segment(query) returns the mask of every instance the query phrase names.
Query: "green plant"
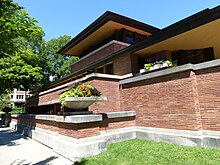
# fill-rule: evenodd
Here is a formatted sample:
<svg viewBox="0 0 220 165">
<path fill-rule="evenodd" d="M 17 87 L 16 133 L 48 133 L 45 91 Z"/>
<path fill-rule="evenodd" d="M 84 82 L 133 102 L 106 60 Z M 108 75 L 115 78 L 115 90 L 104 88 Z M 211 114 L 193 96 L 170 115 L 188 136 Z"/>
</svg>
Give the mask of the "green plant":
<svg viewBox="0 0 220 165">
<path fill-rule="evenodd" d="M 150 70 L 149 69 L 152 67 L 151 63 L 146 64 L 144 65 L 144 69 Z"/>
<path fill-rule="evenodd" d="M 144 64 L 144 69 L 147 69 L 148 70 L 155 65 L 160 64 L 166 63 L 168 67 L 176 66 L 177 62 L 176 60 L 172 61 L 174 60 L 169 60 L 166 59 L 162 60 L 153 62 L 155 63 L 150 63 Z"/>
<path fill-rule="evenodd" d="M 167 67 L 171 67 L 173 65 L 171 60 L 164 60 L 163 63 L 165 63 L 169 66 Z"/>
<path fill-rule="evenodd" d="M 61 102 L 61 109 L 63 109 L 64 108 L 66 103 L 65 104 L 65 99 L 68 97 L 86 97 L 97 96 L 101 96 L 101 93 L 95 88 L 91 85 L 89 84 L 75 84 L 72 88 L 65 92 L 61 94 L 59 98 Z"/>
<path fill-rule="evenodd" d="M 9 94 L 0 94 L 0 111 L 7 107 L 8 107 L 12 106 L 10 105 L 10 101 Z"/>
<path fill-rule="evenodd" d="M 13 108 L 11 112 L 9 113 L 12 114 L 21 114 L 22 112 L 22 108 Z"/>
</svg>

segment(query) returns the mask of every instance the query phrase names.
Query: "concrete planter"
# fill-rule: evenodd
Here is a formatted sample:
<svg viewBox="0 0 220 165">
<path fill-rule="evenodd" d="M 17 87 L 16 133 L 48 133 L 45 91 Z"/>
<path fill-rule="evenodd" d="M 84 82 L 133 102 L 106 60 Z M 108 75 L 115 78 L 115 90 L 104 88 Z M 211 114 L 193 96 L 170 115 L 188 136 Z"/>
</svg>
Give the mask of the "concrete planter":
<svg viewBox="0 0 220 165">
<path fill-rule="evenodd" d="M 103 101 L 108 99 L 105 97 L 69 97 L 65 99 L 66 105 L 66 107 L 73 109 L 83 109 L 89 107 L 89 106 L 97 101 Z"/>
<path fill-rule="evenodd" d="M 163 63 L 161 64 L 156 64 L 149 69 L 150 71 L 152 70 L 161 69 L 159 68 L 164 68 L 168 67 L 168 64 L 167 63 Z"/>
<path fill-rule="evenodd" d="M 151 69 L 140 69 L 140 73 L 146 73 L 146 72 L 155 70 L 163 68 L 168 68 L 169 67 L 167 63 L 164 63 L 160 64 L 156 64 L 153 66 L 149 68 Z"/>
</svg>

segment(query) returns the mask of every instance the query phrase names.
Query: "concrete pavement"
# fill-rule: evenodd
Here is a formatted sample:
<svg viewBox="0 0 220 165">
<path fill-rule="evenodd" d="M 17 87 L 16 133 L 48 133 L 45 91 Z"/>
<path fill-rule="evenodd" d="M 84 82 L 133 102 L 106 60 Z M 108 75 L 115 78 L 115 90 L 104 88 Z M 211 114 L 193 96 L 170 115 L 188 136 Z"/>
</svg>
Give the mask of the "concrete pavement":
<svg viewBox="0 0 220 165">
<path fill-rule="evenodd" d="M 0 165 L 71 165 L 74 163 L 73 162 L 59 155 L 49 148 L 40 143 L 11 130 L 9 127 L 5 128 L 4 127 L 0 127 Z"/>
</svg>

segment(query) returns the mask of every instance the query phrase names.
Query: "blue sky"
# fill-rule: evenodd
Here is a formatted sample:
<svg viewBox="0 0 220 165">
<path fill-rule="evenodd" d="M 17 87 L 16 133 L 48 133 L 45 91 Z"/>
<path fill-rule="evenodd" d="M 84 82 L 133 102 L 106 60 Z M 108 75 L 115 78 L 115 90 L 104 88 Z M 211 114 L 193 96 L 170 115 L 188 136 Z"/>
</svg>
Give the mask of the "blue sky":
<svg viewBox="0 0 220 165">
<path fill-rule="evenodd" d="M 75 36 L 101 15 L 107 10 L 112 11 L 117 13 L 137 20 L 157 27 L 159 28 L 163 28 L 175 22 L 193 14 L 207 8 L 212 8 L 220 4 L 220 0 L 152 0 L 154 1 L 148 0 L 13 0 L 21 6 L 23 6 L 30 15 L 38 20 L 39 24 L 43 29 L 45 33 L 45 39 L 48 40 L 53 38 L 57 38 L 62 35 L 69 35 L 73 37 Z"/>
</svg>

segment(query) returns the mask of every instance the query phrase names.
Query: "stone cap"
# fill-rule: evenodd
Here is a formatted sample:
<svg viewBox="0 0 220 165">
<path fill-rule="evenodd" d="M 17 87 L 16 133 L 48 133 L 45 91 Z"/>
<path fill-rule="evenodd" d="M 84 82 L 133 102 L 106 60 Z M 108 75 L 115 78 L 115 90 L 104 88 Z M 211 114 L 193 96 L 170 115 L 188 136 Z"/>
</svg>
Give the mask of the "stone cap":
<svg viewBox="0 0 220 165">
<path fill-rule="evenodd" d="M 12 118 L 29 118 L 33 119 L 42 120 L 53 121 L 58 122 L 73 123 L 77 124 L 81 123 L 98 122 L 103 121 L 103 119 L 108 118 L 118 118 L 127 117 L 131 117 L 136 115 L 136 112 L 134 111 L 120 111 L 118 112 L 111 112 L 100 114 L 93 114 L 75 115 L 66 116 L 50 115 L 41 115 L 29 114 L 11 115 Z"/>
<path fill-rule="evenodd" d="M 216 67 L 219 67 L 220 65 L 220 59 L 216 59 L 218 60 L 214 60 L 197 64 L 187 64 L 175 67 L 169 68 L 162 70 L 153 72 L 138 76 L 126 79 L 119 81 L 119 84 L 122 85 L 126 84 L 133 83 L 140 81 L 154 78 L 168 75 L 182 72 L 191 70 L 194 71 L 205 69 Z"/>
</svg>

